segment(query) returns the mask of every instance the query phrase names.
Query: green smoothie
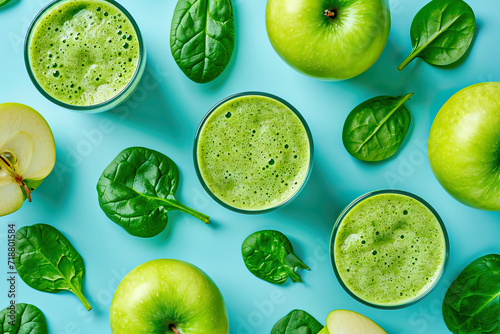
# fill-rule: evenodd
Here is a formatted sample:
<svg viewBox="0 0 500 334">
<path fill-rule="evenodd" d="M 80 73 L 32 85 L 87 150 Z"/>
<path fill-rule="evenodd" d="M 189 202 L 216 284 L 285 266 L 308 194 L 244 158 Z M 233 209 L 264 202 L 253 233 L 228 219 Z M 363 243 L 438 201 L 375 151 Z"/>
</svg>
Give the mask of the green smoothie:
<svg viewBox="0 0 500 334">
<path fill-rule="evenodd" d="M 140 55 L 140 49 L 137 32 L 128 17 L 118 8 L 107 1 L 93 0 L 70 0 L 61 2 L 48 9 L 35 24 L 31 34 L 28 53 L 31 70 L 41 88 L 49 95 L 55 99 L 66 104 L 77 106 L 91 106 L 105 102 L 113 98 L 125 89 L 132 79 L 138 67 Z"/>
<path fill-rule="evenodd" d="M 418 298 L 430 290 L 441 275 L 447 254 L 447 246 L 445 236 L 439 221 L 427 206 L 415 199 L 405 195 L 390 193 L 383 193 L 366 198 L 354 206 L 341 221 L 334 242 L 334 260 L 337 272 L 346 288 L 359 298 L 371 304 L 383 306 L 393 306 L 406 304 Z"/>
<path fill-rule="evenodd" d="M 198 135 L 196 154 L 199 171 L 205 184 L 217 199 L 233 208 L 248 211 L 261 211 L 276 207 L 293 197 L 302 186 L 308 175 L 311 157 L 311 145 L 308 133 L 304 125 L 297 115 L 287 106 L 281 102 L 269 97 L 258 95 L 246 95 L 229 100 L 218 107 L 207 117 Z"/>
</svg>

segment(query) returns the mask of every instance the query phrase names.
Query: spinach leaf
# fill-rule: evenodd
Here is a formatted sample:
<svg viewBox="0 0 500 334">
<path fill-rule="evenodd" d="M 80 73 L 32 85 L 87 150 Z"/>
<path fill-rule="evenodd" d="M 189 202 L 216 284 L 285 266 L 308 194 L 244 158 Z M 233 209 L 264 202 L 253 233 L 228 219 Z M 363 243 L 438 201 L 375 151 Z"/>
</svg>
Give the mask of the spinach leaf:
<svg viewBox="0 0 500 334">
<path fill-rule="evenodd" d="M 294 310 L 277 322 L 271 330 L 271 334 L 316 334 L 322 330 L 324 326 L 320 323 L 312 316 L 306 312 L 301 310 Z"/>
<path fill-rule="evenodd" d="M 440 66 L 449 65 L 461 59 L 465 54 L 471 45 L 475 31 L 476 23 L 474 12 L 468 4 L 461 0 L 432 0 L 418 12 L 413 21 L 410 32 L 413 48 L 412 52 L 398 68 L 401 72 L 414 58 L 418 57 L 422 58 L 427 63 Z"/>
<path fill-rule="evenodd" d="M 0 0 L 0 7 L 1 7 L 8 4 L 11 0 Z"/>
<path fill-rule="evenodd" d="M 404 105 L 406 101 L 410 99 L 413 94 L 397 97 L 381 96 L 370 99 L 357 106 L 348 116 L 344 124 L 342 137 L 345 148 L 352 156 L 360 160 L 367 161 L 378 161 L 383 160 L 393 155 L 397 150 L 403 141 L 408 131 L 411 120 L 411 116 L 408 110 Z"/>
<path fill-rule="evenodd" d="M 482 257 L 474 261 L 464 269 L 451 285 L 446 294 L 443 303 L 442 310 L 444 320 L 449 330 L 455 334 L 479 333 L 500 334 L 500 255 L 496 254 L 490 254 Z"/>
<path fill-rule="evenodd" d="M 295 282 L 302 282 L 301 277 L 295 272 L 299 269 L 309 269 L 293 252 L 293 246 L 286 236 L 280 232 L 272 230 L 263 230 L 252 234 L 246 238 L 242 245 L 242 253 L 245 264 L 250 272 L 259 278 L 274 284 L 284 284 L 289 277 Z"/>
<path fill-rule="evenodd" d="M 170 158 L 156 151 L 141 147 L 132 147 L 122 151 L 104 171 L 98 182 L 97 187 L 100 205 L 105 214 L 114 222 L 124 228 L 129 234 L 140 237 L 154 237 L 164 230 L 168 222 L 168 212 L 172 210 L 178 210 L 189 214 L 209 224 L 209 217 L 182 204 L 176 200 L 174 196 L 179 183 L 179 172 L 177 166 Z"/>
<path fill-rule="evenodd" d="M 234 32 L 234 18 L 231 0 L 179 0 L 175 9 L 172 21 L 170 38 L 171 50 L 173 56 L 180 69 L 192 80 L 198 83 L 206 83 L 212 81 L 222 73 L 229 63 L 233 52 L 235 39 Z"/>
<path fill-rule="evenodd" d="M 29 304 L 20 303 L 20 304 L 11 305 L 0 312 L 0 333 L 11 334 L 49 334 L 45 317 L 41 311 L 36 306 Z"/>
<path fill-rule="evenodd" d="M 79 298 L 87 310 L 91 310 L 91 307 L 85 298 L 82 292 L 82 283 L 85 273 L 85 269 L 84 262 L 81 256 L 63 234 L 55 228 L 49 225 L 43 224 L 35 224 L 35 225 L 23 227 L 16 232 L 15 237 L 16 248 L 14 261 L 17 272 L 23 281 L 29 286 L 37 290 L 46 292 L 55 293 L 63 291 L 71 291 Z"/>
</svg>

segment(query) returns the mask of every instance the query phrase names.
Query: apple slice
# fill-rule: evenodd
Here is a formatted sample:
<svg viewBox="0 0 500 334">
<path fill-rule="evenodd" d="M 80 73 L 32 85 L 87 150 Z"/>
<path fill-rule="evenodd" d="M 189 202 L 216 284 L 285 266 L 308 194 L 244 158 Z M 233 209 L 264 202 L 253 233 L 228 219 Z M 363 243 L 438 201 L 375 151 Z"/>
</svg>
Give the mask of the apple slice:
<svg viewBox="0 0 500 334">
<path fill-rule="evenodd" d="M 35 110 L 25 105 L 16 103 L 5 103 L 0 105 L 0 216 L 4 216 L 16 211 L 21 207 L 25 199 L 31 200 L 31 194 L 51 172 L 55 164 L 56 153 L 53 135 L 45 119 Z"/>
<path fill-rule="evenodd" d="M 345 310 L 335 310 L 330 313 L 327 318 L 327 325 L 317 334 L 387 334 L 380 326 L 368 318 L 356 312 Z"/>
</svg>

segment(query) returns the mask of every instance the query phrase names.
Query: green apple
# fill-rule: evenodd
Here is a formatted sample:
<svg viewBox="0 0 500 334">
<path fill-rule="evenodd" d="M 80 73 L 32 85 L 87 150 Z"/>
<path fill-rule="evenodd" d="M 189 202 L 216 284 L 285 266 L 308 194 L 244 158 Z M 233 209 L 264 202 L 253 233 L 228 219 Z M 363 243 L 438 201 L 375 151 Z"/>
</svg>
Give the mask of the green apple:
<svg viewBox="0 0 500 334">
<path fill-rule="evenodd" d="M 381 54 L 386 44 L 390 30 L 391 21 L 388 0 L 268 0 L 266 12 L 266 26 L 269 39 L 275 50 L 285 62 L 297 70 L 311 76 L 331 80 L 340 80 L 352 78 L 364 72 L 374 64 Z"/>
<path fill-rule="evenodd" d="M 23 104 L 11 103 L 2 103 L 0 107 L 0 216 L 4 216 L 18 210 L 27 198 L 31 203 L 31 192 L 38 187 L 41 183 L 50 173 L 55 165 L 56 153 L 53 135 L 47 122 L 37 111 Z"/>
<path fill-rule="evenodd" d="M 367 317 L 352 311 L 344 310 L 335 310 L 330 313 L 327 318 L 327 325 L 317 334 L 387 334 L 381 327 Z"/>
<path fill-rule="evenodd" d="M 229 329 L 227 312 L 223 298 L 219 290 L 212 280 L 200 269 L 188 263 L 182 261 L 169 259 L 160 259 L 147 262 L 139 266 L 126 275 L 120 284 L 113 298 L 110 311 L 110 320 L 112 334 L 206 334 L 228 334 Z"/>
<path fill-rule="evenodd" d="M 441 109 L 434 120 L 429 137 L 428 150 L 430 165 L 436 177 L 443 187 L 456 199 L 466 205 L 483 210 L 500 211 L 500 82 L 490 82 L 473 85 L 462 90 L 451 97 Z"/>
</svg>

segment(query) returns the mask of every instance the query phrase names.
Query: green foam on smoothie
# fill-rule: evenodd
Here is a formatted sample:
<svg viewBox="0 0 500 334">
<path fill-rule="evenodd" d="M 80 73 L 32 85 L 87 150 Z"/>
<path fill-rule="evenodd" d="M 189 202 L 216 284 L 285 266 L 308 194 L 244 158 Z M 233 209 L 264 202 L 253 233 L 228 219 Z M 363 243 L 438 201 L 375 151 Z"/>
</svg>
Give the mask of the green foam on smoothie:
<svg viewBox="0 0 500 334">
<path fill-rule="evenodd" d="M 336 268 L 345 286 L 353 293 L 361 299 L 373 304 L 382 305 L 396 305 L 410 302 L 428 291 L 439 277 L 444 265 L 446 254 L 446 243 L 443 231 L 437 217 L 421 202 L 408 196 L 397 194 L 379 194 L 363 200 L 351 209 L 342 221 L 335 238 L 334 255 Z"/>
<path fill-rule="evenodd" d="M 236 97 L 219 106 L 206 120 L 199 134 L 197 149 L 197 155 L 199 170 L 207 186 L 218 199 L 232 207 L 244 210 L 264 210 L 280 205 L 292 197 L 301 187 L 307 177 L 311 157 L 309 137 L 304 125 L 294 112 L 284 104 L 274 99 L 256 95 Z"/>
<path fill-rule="evenodd" d="M 43 15 L 34 26 L 29 47 L 29 58 L 32 71 L 41 88 L 55 99 L 67 104 L 78 106 L 89 106 L 99 104 L 107 101 L 118 95 L 129 83 L 135 74 L 139 61 L 140 49 L 137 32 L 131 22 L 123 12 L 109 2 L 94 0 L 69 0 L 54 6 Z"/>
</svg>

